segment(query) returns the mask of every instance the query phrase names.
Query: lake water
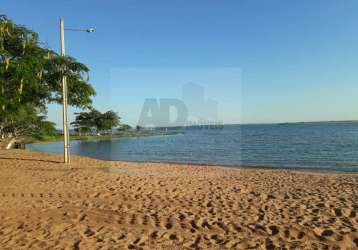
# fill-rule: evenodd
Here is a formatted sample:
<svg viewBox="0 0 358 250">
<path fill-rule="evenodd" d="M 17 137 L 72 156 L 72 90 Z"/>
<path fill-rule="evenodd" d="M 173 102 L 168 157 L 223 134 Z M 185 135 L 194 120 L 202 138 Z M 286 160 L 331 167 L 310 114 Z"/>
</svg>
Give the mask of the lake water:
<svg viewBox="0 0 358 250">
<path fill-rule="evenodd" d="M 179 134 L 174 135 L 115 139 L 110 141 L 71 141 L 71 153 L 106 160 L 165 162 L 208 164 L 216 164 L 234 166 L 265 167 L 295 169 L 304 169 L 328 171 L 358 172 L 358 123 L 308 123 L 304 124 L 264 125 L 228 125 L 220 129 L 182 129 Z M 62 154 L 63 143 L 52 143 L 50 144 L 36 144 L 28 145 L 29 150 Z"/>
</svg>

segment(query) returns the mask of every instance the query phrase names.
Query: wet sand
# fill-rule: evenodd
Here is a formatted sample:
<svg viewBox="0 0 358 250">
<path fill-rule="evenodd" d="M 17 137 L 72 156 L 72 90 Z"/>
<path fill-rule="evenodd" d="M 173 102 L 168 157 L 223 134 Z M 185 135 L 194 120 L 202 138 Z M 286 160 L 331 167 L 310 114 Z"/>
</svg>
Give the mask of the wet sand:
<svg viewBox="0 0 358 250">
<path fill-rule="evenodd" d="M 107 162 L 81 157 L 73 157 L 70 167 L 60 163 L 62 157 L 17 150 L 7 151 L 0 150 L 0 249 L 7 249 L 248 249 L 272 249 L 283 247 L 290 249 L 358 249 L 358 174 L 315 173 L 278 170 L 245 169 L 146 163 Z"/>
</svg>

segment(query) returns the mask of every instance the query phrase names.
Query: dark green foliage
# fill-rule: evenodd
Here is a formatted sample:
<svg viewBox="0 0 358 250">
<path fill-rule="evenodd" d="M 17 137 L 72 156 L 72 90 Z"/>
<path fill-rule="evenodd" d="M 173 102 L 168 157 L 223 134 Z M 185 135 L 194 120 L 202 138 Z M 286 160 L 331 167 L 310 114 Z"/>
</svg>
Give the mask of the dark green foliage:
<svg viewBox="0 0 358 250">
<path fill-rule="evenodd" d="M 86 108 L 91 107 L 91 98 L 95 93 L 94 89 L 89 85 L 85 76 L 88 75 L 89 70 L 84 64 L 77 62 L 73 57 L 62 57 L 52 50 L 48 49 L 39 42 L 37 33 L 30 30 L 25 27 L 15 24 L 4 16 L 0 16 L 0 140 L 9 137 L 16 137 L 31 133 L 35 133 L 36 127 L 39 131 L 50 124 L 44 122 L 44 115 L 46 112 L 46 105 L 52 102 L 57 103 L 61 103 L 62 99 L 62 88 L 61 83 L 62 75 L 66 75 L 68 80 L 69 96 L 69 104 L 77 107 Z M 22 123 L 22 129 L 18 129 L 16 124 Z M 23 118 L 29 118 L 26 122 Z"/>
<path fill-rule="evenodd" d="M 108 131 L 115 127 L 119 125 L 120 118 L 119 118 L 118 114 L 112 111 L 108 111 L 104 113 L 97 119 L 96 127 L 97 126 L 97 131 Z"/>
<path fill-rule="evenodd" d="M 6 119 L 0 118 L 2 129 L 2 139 L 13 143 L 15 139 L 25 135 L 31 135 L 37 138 L 39 138 L 45 135 L 55 135 L 56 133 L 55 124 L 51 122 L 45 120 L 47 116 L 39 115 L 37 111 L 30 105 L 20 105 L 17 110 L 6 115 Z"/>
<path fill-rule="evenodd" d="M 118 127 L 118 131 L 127 131 L 131 129 L 131 126 L 127 124 L 122 124 Z"/>
<path fill-rule="evenodd" d="M 113 112 L 114 111 L 109 111 L 102 113 L 95 109 L 91 109 L 89 112 L 85 112 L 77 113 L 75 122 L 71 123 L 75 128 L 76 131 L 80 134 L 89 134 L 96 133 L 107 132 L 111 131 L 114 127 L 118 126 L 120 122 L 120 118 L 117 113 Z"/>
</svg>

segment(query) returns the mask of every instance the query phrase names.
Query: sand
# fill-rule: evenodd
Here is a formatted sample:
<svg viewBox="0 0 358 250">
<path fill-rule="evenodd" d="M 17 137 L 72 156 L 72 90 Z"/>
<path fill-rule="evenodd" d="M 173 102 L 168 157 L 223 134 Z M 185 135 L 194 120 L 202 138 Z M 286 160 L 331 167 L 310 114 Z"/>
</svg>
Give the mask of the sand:
<svg viewBox="0 0 358 250">
<path fill-rule="evenodd" d="M 288 249 L 358 249 L 358 174 L 313 173 L 278 170 L 268 170 L 193 166 L 165 164 L 113 162 L 102 161 L 81 157 L 74 157 L 70 167 L 60 163 L 62 157 L 17 150 L 0 152 L 0 249 L 248 249 L 273 249 L 281 247 Z"/>
</svg>

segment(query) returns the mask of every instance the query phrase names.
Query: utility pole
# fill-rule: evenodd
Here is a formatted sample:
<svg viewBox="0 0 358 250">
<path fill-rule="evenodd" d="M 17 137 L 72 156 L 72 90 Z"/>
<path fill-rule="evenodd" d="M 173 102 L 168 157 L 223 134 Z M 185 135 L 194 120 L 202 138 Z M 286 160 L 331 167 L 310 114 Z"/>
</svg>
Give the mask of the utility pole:
<svg viewBox="0 0 358 250">
<path fill-rule="evenodd" d="M 70 142 L 69 131 L 68 110 L 68 93 L 67 80 L 65 74 L 65 69 L 61 69 L 63 70 L 62 79 L 63 104 L 63 126 L 64 148 L 64 163 L 70 163 Z M 93 28 L 81 29 L 70 29 L 72 28 L 65 29 L 64 24 L 64 20 L 62 17 L 60 20 L 60 38 L 61 56 L 64 57 L 65 55 L 65 33 L 64 35 L 65 30 L 74 31 L 78 31 L 82 32 L 93 33 L 94 29 Z"/>
<path fill-rule="evenodd" d="M 68 99 L 67 101 L 68 96 L 67 81 L 64 70 L 63 68 L 62 83 L 63 104 L 63 127 L 64 147 L 64 163 L 70 163 L 70 158 L 69 141 L 68 110 Z M 61 56 L 65 57 L 65 49 L 64 24 L 64 20 L 62 17 L 60 20 L 60 32 L 61 52 Z"/>
</svg>

